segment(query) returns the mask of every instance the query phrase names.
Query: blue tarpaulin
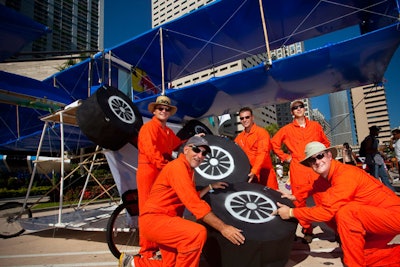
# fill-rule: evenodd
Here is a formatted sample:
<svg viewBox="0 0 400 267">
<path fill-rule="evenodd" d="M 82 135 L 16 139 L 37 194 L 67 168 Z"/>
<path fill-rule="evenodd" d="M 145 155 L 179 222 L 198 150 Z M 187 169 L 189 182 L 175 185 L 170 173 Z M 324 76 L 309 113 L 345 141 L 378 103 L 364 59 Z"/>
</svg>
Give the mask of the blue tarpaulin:
<svg viewBox="0 0 400 267">
<path fill-rule="evenodd" d="M 43 81 L 47 85 L 63 88 L 72 99 L 87 99 L 90 95 L 91 89 L 110 82 L 112 86 L 119 88 L 128 94 L 143 116 L 151 116 L 147 110 L 148 103 L 153 101 L 164 85 L 167 93 L 179 110 L 171 120 L 178 123 L 191 118 L 200 118 L 234 112 L 244 105 L 254 107 L 285 102 L 298 98 L 315 96 L 373 83 L 381 83 L 386 69 L 400 42 L 400 34 L 397 23 L 398 13 L 396 1 L 384 1 L 377 3 L 361 0 L 344 0 L 330 1 L 308 0 L 288 0 L 284 1 L 268 0 L 262 1 L 270 48 L 277 48 L 359 24 L 363 34 L 355 38 L 323 47 L 301 54 L 273 61 L 271 67 L 262 58 L 263 64 L 223 76 L 211 76 L 208 80 L 176 88 L 168 88 L 169 84 L 176 79 L 230 62 L 266 52 L 266 43 L 258 0 L 221 0 L 214 2 L 184 16 L 155 28 L 95 55 L 92 59 L 88 59 Z M 144 93 L 124 88 L 127 79 L 131 79 L 133 73 L 145 73 L 146 79 L 141 80 L 157 88 Z M 107 59 L 106 54 L 111 55 L 111 60 Z M 4 138 L 0 143 L 4 144 Z"/>
</svg>

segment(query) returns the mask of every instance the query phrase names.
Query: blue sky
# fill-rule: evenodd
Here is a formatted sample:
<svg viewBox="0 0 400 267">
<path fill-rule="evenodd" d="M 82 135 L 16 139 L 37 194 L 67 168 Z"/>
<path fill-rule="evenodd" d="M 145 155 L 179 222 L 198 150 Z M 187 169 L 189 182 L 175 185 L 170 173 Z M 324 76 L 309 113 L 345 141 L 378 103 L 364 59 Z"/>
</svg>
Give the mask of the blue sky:
<svg viewBox="0 0 400 267">
<path fill-rule="evenodd" d="M 105 0 L 105 24 L 104 28 L 105 39 L 104 46 L 108 48 L 116 45 L 148 30 L 151 28 L 151 0 L 121 0 L 117 1 Z M 391 128 L 400 127 L 400 104 L 398 104 L 400 97 L 400 77 L 399 73 L 400 67 L 400 49 L 397 50 L 391 61 L 385 74 L 385 84 Z M 305 43 L 306 51 L 329 43 L 336 42 L 355 35 L 355 29 L 341 31 L 340 34 L 332 34 L 314 39 Z M 328 95 L 312 98 L 313 108 L 318 108 L 329 120 L 330 116 L 328 101 Z"/>
</svg>

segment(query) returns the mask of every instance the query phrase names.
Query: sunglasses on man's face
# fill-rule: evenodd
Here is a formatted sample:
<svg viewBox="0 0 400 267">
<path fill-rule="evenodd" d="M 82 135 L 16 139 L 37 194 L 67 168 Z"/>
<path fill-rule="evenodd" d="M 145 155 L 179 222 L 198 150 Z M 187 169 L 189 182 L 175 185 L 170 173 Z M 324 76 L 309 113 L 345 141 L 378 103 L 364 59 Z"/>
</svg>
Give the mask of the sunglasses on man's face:
<svg viewBox="0 0 400 267">
<path fill-rule="evenodd" d="M 294 106 L 290 109 L 293 111 L 298 109 L 299 108 L 304 108 L 304 105 L 303 104 L 299 104 L 299 105 Z"/>
<path fill-rule="evenodd" d="M 310 157 L 308 160 L 308 162 L 310 166 L 316 164 L 316 160 L 320 160 L 324 158 L 325 156 L 325 152 L 321 152 L 323 153 L 318 154 L 314 157 Z"/>
<path fill-rule="evenodd" d="M 193 152 L 197 154 L 201 152 L 202 157 L 203 156 L 206 156 L 208 152 L 208 151 L 200 149 L 199 147 L 192 145 L 194 146 L 190 146 Z"/>
<path fill-rule="evenodd" d="M 252 116 L 243 116 L 245 117 L 240 117 L 240 119 L 241 121 L 245 119 L 248 119 Z"/>
<path fill-rule="evenodd" d="M 157 107 L 156 109 L 160 111 L 161 112 L 165 110 L 166 112 L 170 112 L 171 109 L 168 107 Z"/>
</svg>

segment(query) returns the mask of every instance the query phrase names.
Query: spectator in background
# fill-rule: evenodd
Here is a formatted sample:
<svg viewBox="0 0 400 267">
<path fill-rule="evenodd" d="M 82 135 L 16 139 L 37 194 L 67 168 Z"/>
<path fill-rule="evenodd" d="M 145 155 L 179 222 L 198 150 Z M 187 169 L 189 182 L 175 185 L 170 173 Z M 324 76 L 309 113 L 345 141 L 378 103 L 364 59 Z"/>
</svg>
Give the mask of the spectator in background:
<svg viewBox="0 0 400 267">
<path fill-rule="evenodd" d="M 392 131 L 392 137 L 390 145 L 390 147 L 393 151 L 394 150 L 397 165 L 397 169 L 399 174 L 399 179 L 400 177 L 400 139 L 400 129 L 398 128 L 393 130 Z"/>
<path fill-rule="evenodd" d="M 352 149 L 346 141 L 343 145 L 342 153 L 343 163 L 352 165 L 356 165 L 356 156 L 352 150 Z"/>
<path fill-rule="evenodd" d="M 281 182 L 283 178 L 283 166 L 280 164 L 276 164 L 276 173 L 277 177 L 279 180 Z"/>
<path fill-rule="evenodd" d="M 271 141 L 272 147 L 275 153 L 280 159 L 282 161 L 290 163 L 289 169 L 290 173 L 290 183 L 292 194 L 296 196 L 296 201 L 293 203 L 298 207 L 305 207 L 306 205 L 307 192 L 311 190 L 310 186 L 312 186 L 314 180 L 318 178 L 318 175 L 308 168 L 299 163 L 304 157 L 305 145 L 312 141 L 318 141 L 329 147 L 330 143 L 321 126 L 318 122 L 309 120 L 305 115 L 305 104 L 300 100 L 296 100 L 291 103 L 291 112 L 294 117 L 293 122 L 286 125 L 279 130 L 274 136 Z M 308 243 L 312 243 L 313 233 L 312 225 L 306 222 L 300 225 L 303 227 L 302 232 L 304 235 L 304 241 Z M 282 147 L 284 143 L 289 151 L 289 154 L 284 152 Z M 318 201 L 317 196 L 314 196 L 314 202 Z"/>
<path fill-rule="evenodd" d="M 240 108 L 239 115 L 240 121 L 244 128 L 242 132 L 238 134 L 234 141 L 243 149 L 249 160 L 251 165 L 251 169 L 248 175 L 248 181 L 249 183 L 253 182 L 268 186 L 270 188 L 278 190 L 278 185 L 275 172 L 272 163 L 270 155 L 271 148 L 269 132 L 255 124 L 252 110 L 248 107 Z"/>
<path fill-rule="evenodd" d="M 365 161 L 368 167 L 368 171 L 371 175 L 380 180 L 388 187 L 393 191 L 395 190 L 391 183 L 390 183 L 384 160 L 378 149 L 379 145 L 379 141 L 377 138 L 381 128 L 375 125 L 370 127 L 369 128 L 370 134 L 364 139 L 365 145 L 365 149 L 366 157 Z"/>
<path fill-rule="evenodd" d="M 372 176 L 359 168 L 343 164 L 335 160 L 336 148 L 327 148 L 320 142 L 310 142 L 306 147 L 306 154 L 302 163 L 318 174 L 319 178 L 315 182 L 311 194 L 320 194 L 322 202 L 312 207 L 291 208 L 277 202 L 279 208 L 272 213 L 286 219 L 295 218 L 300 221 L 313 222 L 329 222 L 333 219 L 336 224 L 335 229 L 339 234 L 344 257 L 345 266 L 354 267 L 377 266 L 400 266 L 400 244 L 390 244 L 391 240 L 400 233 L 400 198 Z M 325 180 L 329 182 L 328 189 L 318 186 Z M 286 194 L 281 196 L 295 201 L 295 196 Z"/>
</svg>

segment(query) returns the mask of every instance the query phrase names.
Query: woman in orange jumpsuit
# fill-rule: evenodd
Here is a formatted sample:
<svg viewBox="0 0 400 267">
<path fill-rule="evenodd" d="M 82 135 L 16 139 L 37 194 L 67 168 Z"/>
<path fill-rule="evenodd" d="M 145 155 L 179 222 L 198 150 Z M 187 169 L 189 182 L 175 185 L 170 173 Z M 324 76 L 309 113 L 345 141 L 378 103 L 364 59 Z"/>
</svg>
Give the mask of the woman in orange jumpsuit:
<svg viewBox="0 0 400 267">
<path fill-rule="evenodd" d="M 345 265 L 350 267 L 365 266 L 400 266 L 400 244 L 390 244 L 391 240 L 400 233 L 400 198 L 380 181 L 361 169 L 354 166 L 344 164 L 334 159 L 336 149 L 328 149 L 320 142 L 311 142 L 306 147 L 306 156 L 302 163 L 312 168 L 319 176 L 314 185 L 313 193 L 318 192 L 322 203 L 313 207 L 293 208 L 278 203 L 279 208 L 274 213 L 284 219 L 295 218 L 302 222 L 327 222 L 334 218 L 341 240 Z M 320 179 L 330 182 L 329 188 L 325 191 L 325 186 L 319 187 L 318 183 Z M 282 196 L 293 200 L 295 196 L 287 195 Z"/>
<path fill-rule="evenodd" d="M 136 176 L 138 193 L 139 207 L 139 212 L 141 212 L 150 192 L 152 186 L 161 170 L 172 158 L 172 152 L 177 149 L 183 143 L 166 124 L 169 117 L 174 115 L 177 110 L 177 107 L 171 105 L 171 100 L 166 96 L 158 96 L 156 101 L 149 104 L 148 108 L 154 115 L 151 120 L 146 123 L 141 127 L 138 138 L 138 167 Z M 145 257 L 153 257 L 158 250 L 157 244 L 147 241 L 140 233 L 139 244 L 141 248 L 139 253 Z"/>
<path fill-rule="evenodd" d="M 250 162 L 251 170 L 248 175 L 249 179 L 248 182 L 256 182 L 260 184 L 265 185 L 273 189 L 278 190 L 278 185 L 275 172 L 273 168 L 270 153 L 270 137 L 268 132 L 254 123 L 254 116 L 251 109 L 247 107 L 243 107 L 239 112 L 240 121 L 244 128 L 244 130 L 236 136 L 235 141 L 243 150 L 247 156 Z"/>
<path fill-rule="evenodd" d="M 244 244 L 244 237 L 239 229 L 224 223 L 212 212 L 210 206 L 200 198 L 213 188 L 224 188 L 228 185 L 223 182 L 218 182 L 205 188 L 199 192 L 196 191 L 194 180 L 194 169 L 203 161 L 205 156 L 210 150 L 208 143 L 203 137 L 195 136 L 190 138 L 178 158 L 165 166 L 158 177 L 151 190 L 150 196 L 145 204 L 139 219 L 141 234 L 149 240 L 158 244 L 163 259 L 157 260 L 149 258 L 122 254 L 120 260 L 120 267 L 135 266 L 194 267 L 199 265 L 201 252 L 207 237 L 207 231 L 204 226 L 195 222 L 182 218 L 185 206 L 198 219 L 202 220 L 219 231 L 226 238 L 236 245 Z"/>
<path fill-rule="evenodd" d="M 318 122 L 309 120 L 305 115 L 305 106 L 303 102 L 299 100 L 291 102 L 291 112 L 294 117 L 293 122 L 284 126 L 275 134 L 271 140 L 271 144 L 274 152 L 280 159 L 282 161 L 289 163 L 290 179 L 292 194 L 296 196 L 297 201 L 293 203 L 298 207 L 302 207 L 306 206 L 307 192 L 310 190 L 314 180 L 319 177 L 309 168 L 308 168 L 299 163 L 304 157 L 304 151 L 306 144 L 312 141 L 318 141 L 329 147 L 330 143 L 321 126 Z M 305 234 L 305 239 L 309 244 L 312 240 L 312 229 L 311 224 L 305 223 L 307 224 L 301 224 L 303 228 L 303 234 Z M 281 145 L 285 144 L 290 154 L 284 152 Z M 314 196 L 314 201 L 319 202 L 317 196 Z"/>
</svg>

